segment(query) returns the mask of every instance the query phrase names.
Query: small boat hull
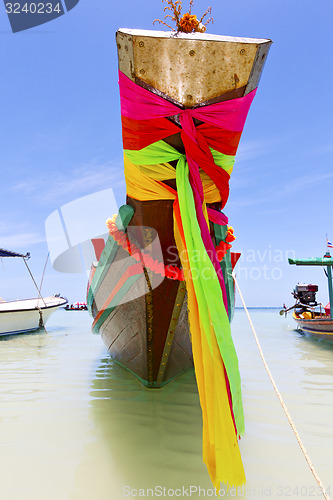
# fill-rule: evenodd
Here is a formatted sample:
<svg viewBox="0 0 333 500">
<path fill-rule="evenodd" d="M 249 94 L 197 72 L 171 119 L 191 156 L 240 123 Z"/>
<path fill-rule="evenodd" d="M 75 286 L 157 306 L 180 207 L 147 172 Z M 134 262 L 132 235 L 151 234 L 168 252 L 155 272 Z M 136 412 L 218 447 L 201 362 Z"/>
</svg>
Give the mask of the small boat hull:
<svg viewBox="0 0 333 500">
<path fill-rule="evenodd" d="M 333 319 L 329 317 L 322 316 L 316 317 L 312 319 L 306 319 L 298 317 L 293 312 L 293 317 L 300 329 L 306 333 L 311 334 L 311 336 L 333 342 Z"/>
<path fill-rule="evenodd" d="M 44 326 L 53 312 L 54 312 L 60 307 L 66 304 L 67 300 L 61 297 L 49 297 L 42 299 L 27 299 L 0 303 L 0 336 L 16 334 L 28 332 L 36 330 Z"/>
<path fill-rule="evenodd" d="M 181 374 L 193 368 L 192 348 L 188 331 L 187 302 L 184 298 L 184 293 L 180 292 L 183 299 L 178 320 L 172 317 L 170 326 L 163 328 L 163 324 L 160 325 L 160 336 L 155 335 L 150 338 L 147 334 L 147 328 L 146 315 L 142 313 L 146 310 L 146 300 L 145 296 L 137 298 L 130 302 L 120 305 L 110 314 L 109 319 L 102 324 L 100 331 L 102 339 L 113 359 L 132 373 L 147 387 L 161 387 Z M 177 315 L 175 304 L 173 317 Z"/>
</svg>

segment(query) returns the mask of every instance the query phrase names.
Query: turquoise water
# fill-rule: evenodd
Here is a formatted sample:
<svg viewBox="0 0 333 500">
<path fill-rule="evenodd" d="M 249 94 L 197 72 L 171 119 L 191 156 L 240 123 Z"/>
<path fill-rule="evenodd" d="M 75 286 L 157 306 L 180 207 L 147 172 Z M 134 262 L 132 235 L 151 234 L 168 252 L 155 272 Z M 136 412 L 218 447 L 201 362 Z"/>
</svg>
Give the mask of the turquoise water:
<svg viewBox="0 0 333 500">
<path fill-rule="evenodd" d="M 131 375 L 111 361 L 100 338 L 90 333 L 90 318 L 87 312 L 67 312 L 60 310 L 51 317 L 46 332 L 2 338 L 0 344 L 0 500 L 120 500 L 126 498 L 177 497 L 204 498 L 214 494 L 201 454 L 201 413 L 193 373 L 188 373 L 160 390 L 147 390 Z M 221 497 L 257 499 L 302 498 L 320 498 L 319 491 L 266 374 L 244 312 L 237 309 L 232 327 L 241 369 L 246 426 L 246 434 L 239 443 L 247 476 L 246 489 L 221 491 Z M 256 309 L 250 311 L 268 363 L 306 447 L 324 484 L 333 491 L 332 447 L 333 443 L 333 346 L 304 336 L 295 331 L 292 318 L 280 317 L 276 309 Z"/>
</svg>

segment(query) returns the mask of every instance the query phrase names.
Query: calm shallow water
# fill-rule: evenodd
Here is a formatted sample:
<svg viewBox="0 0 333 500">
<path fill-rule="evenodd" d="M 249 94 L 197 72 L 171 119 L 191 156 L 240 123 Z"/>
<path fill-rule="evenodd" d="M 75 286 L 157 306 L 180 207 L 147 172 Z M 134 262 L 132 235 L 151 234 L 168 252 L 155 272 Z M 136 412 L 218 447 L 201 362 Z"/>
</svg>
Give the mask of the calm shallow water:
<svg viewBox="0 0 333 500">
<path fill-rule="evenodd" d="M 201 456 L 201 412 L 193 373 L 187 373 L 161 390 L 147 390 L 130 374 L 111 361 L 100 338 L 90 333 L 90 318 L 87 312 L 67 312 L 60 310 L 50 318 L 46 332 L 0 338 L 0 500 L 114 500 L 139 497 L 140 491 L 159 486 L 154 495 L 163 497 L 184 487 L 191 498 L 202 498 L 212 493 L 210 480 Z M 241 369 L 246 425 L 246 433 L 240 443 L 247 479 L 246 490 L 222 492 L 221 497 L 254 499 L 305 498 L 320 498 L 319 491 L 266 374 L 244 312 L 237 309 L 232 327 Z M 306 447 L 323 482 L 333 490 L 333 345 L 311 339 L 296 332 L 292 318 L 281 318 L 276 310 L 250 310 L 268 363 Z M 132 489 L 133 496 L 125 496 Z"/>
</svg>

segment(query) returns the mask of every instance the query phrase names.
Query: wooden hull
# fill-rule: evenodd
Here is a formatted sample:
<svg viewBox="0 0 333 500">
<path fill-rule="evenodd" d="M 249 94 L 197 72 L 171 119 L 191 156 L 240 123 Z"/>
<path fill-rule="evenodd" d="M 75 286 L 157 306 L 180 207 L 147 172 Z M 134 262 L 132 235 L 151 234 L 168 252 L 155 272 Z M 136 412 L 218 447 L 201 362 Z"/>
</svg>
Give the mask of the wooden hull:
<svg viewBox="0 0 333 500">
<path fill-rule="evenodd" d="M 129 370 L 140 379 L 143 384 L 150 387 L 160 387 L 193 367 L 192 352 L 188 329 L 187 312 L 187 305 L 185 300 L 182 304 L 178 322 L 173 333 L 170 326 L 161 322 L 161 328 L 157 331 L 153 322 L 153 333 L 151 340 L 147 334 L 146 312 L 146 297 L 144 296 L 119 306 L 110 315 L 109 320 L 104 323 L 100 330 L 101 336 L 113 359 Z"/>
<path fill-rule="evenodd" d="M 100 333 L 105 344 L 113 358 L 133 373 L 148 387 L 159 387 L 193 367 L 193 363 L 187 312 L 186 287 L 184 282 L 165 278 L 153 286 L 151 281 L 159 277 L 153 273 L 135 273 L 135 262 L 131 260 L 125 250 L 121 248 L 110 238 L 107 243 L 100 262 L 93 274 L 88 292 L 88 307 L 94 319 L 93 330 Z M 118 30 L 117 40 L 120 71 L 138 85 L 183 107 L 201 106 L 245 96 L 257 86 L 270 44 L 270 40 L 245 39 L 198 34 L 183 34 L 176 37 L 172 34 L 163 32 L 146 32 L 138 30 Z M 138 201 L 127 196 L 127 205 L 133 208 L 134 215 L 128 223 L 128 228 L 139 227 L 151 228 L 158 234 L 164 263 L 180 266 L 178 254 L 169 250 L 176 248 L 173 232 L 173 200 Z M 227 288 L 229 307 L 229 317 L 231 320 L 234 304 L 230 252 L 222 265 Z M 185 151 L 179 133 L 164 139 L 178 151 Z M 212 240 L 216 245 L 216 237 L 213 222 L 210 226 Z M 175 189 L 175 182 L 167 179 L 164 183 Z M 221 205 L 216 202 L 212 208 L 219 209 Z M 177 123 L 177 116 L 169 118 Z"/>
<path fill-rule="evenodd" d="M 66 304 L 67 300 L 60 297 L 46 297 L 43 302 L 41 299 L 30 299 L 7 302 L 0 303 L 0 335 L 6 335 L 22 333 L 35 330 L 46 324 L 50 316 L 54 312 L 60 307 Z M 41 322 L 41 315 L 43 324 Z"/>
<path fill-rule="evenodd" d="M 147 277 L 142 269 L 137 270 L 137 263 L 110 237 L 107 243 L 100 262 L 94 274 L 88 293 L 88 307 L 94 319 L 93 331 L 100 334 L 113 359 L 136 375 L 142 383 L 150 387 L 159 387 L 193 367 L 192 351 L 189 333 L 187 314 L 186 288 L 184 283 L 149 273 L 150 290 L 147 283 Z"/>
<path fill-rule="evenodd" d="M 314 337 L 327 340 L 333 342 L 333 320 L 329 317 L 319 317 L 312 319 L 305 319 L 297 317 L 293 312 L 293 317 L 296 322 L 301 330 L 309 334 Z"/>
</svg>

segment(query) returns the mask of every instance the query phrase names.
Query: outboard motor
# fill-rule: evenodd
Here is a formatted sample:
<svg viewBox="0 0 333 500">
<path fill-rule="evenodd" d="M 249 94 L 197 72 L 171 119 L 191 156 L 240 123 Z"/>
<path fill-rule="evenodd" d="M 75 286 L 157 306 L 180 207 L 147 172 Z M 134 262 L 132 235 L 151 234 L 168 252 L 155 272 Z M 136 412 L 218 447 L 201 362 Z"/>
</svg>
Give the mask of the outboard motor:
<svg viewBox="0 0 333 500">
<path fill-rule="evenodd" d="M 316 296 L 316 292 L 318 292 L 318 287 L 317 285 L 307 284 L 297 284 L 292 294 L 296 300 L 300 302 L 302 305 L 309 306 L 315 306 L 317 305 Z"/>
</svg>

